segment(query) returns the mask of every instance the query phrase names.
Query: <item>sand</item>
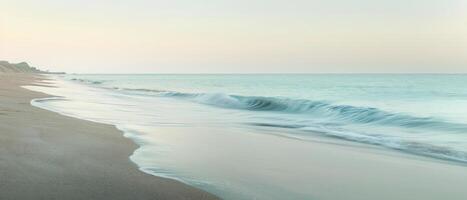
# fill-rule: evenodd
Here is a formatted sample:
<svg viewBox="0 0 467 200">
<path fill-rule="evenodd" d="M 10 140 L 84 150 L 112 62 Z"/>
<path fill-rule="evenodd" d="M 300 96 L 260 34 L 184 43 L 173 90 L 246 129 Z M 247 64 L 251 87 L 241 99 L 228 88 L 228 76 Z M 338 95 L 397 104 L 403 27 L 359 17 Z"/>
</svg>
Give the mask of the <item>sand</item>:
<svg viewBox="0 0 467 200">
<path fill-rule="evenodd" d="M 46 95 L 21 88 L 20 86 L 31 84 L 42 77 L 38 75 L 18 74 L 0 74 L 0 199 L 115 199 L 216 199 L 218 198 L 208 193 L 176 181 L 149 175 L 142 172 L 128 158 L 137 147 L 131 140 L 124 138 L 122 133 L 112 126 L 95 123 L 67 117 L 30 106 L 30 99 L 46 97 Z"/>
</svg>

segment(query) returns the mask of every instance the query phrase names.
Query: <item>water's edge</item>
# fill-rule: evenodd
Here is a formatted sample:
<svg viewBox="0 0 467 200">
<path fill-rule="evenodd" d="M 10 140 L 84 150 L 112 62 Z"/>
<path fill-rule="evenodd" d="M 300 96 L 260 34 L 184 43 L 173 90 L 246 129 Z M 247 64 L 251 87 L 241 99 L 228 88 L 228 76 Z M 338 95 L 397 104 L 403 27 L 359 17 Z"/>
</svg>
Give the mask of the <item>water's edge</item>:
<svg viewBox="0 0 467 200">
<path fill-rule="evenodd" d="M 265 199 L 273 199 L 282 195 L 299 198 L 308 189 L 297 183 L 303 176 L 293 176 L 300 173 L 308 173 L 308 167 L 319 166 L 323 162 L 302 162 L 310 159 L 309 154 L 294 148 L 298 144 L 304 142 L 335 143 L 337 148 L 342 145 L 355 146 L 357 151 L 368 148 L 378 150 L 371 153 L 378 157 L 380 153 L 417 160 L 467 167 L 466 155 L 462 145 L 464 140 L 453 141 L 467 130 L 467 124 L 460 120 L 452 120 L 434 115 L 424 115 L 425 112 L 406 111 L 404 106 L 393 109 L 366 102 L 362 103 L 343 102 L 320 98 L 297 97 L 292 93 L 288 96 L 260 94 L 252 93 L 238 94 L 234 91 L 223 92 L 209 91 L 204 92 L 177 90 L 159 90 L 150 85 L 162 86 L 152 82 L 148 85 L 132 82 L 110 87 L 105 87 L 99 84 L 111 83 L 73 81 L 65 78 L 53 77 L 59 87 L 47 89 L 40 86 L 24 86 L 27 90 L 38 91 L 49 95 L 51 97 L 32 99 L 30 105 L 66 116 L 97 123 L 110 125 L 121 131 L 123 136 L 133 141 L 137 146 L 128 158 L 132 162 L 144 173 L 158 177 L 172 179 L 227 199 L 251 199 L 256 196 Z M 278 164 L 274 156 L 299 154 L 295 160 L 285 156 L 282 160 L 295 164 L 288 166 Z M 270 135 L 293 139 L 284 141 Z M 291 175 L 284 175 L 280 169 L 289 171 Z M 291 179 L 285 187 L 282 181 L 285 179 Z M 279 149 L 275 148 L 277 144 L 286 145 Z M 446 144 L 451 141 L 458 142 L 451 146 Z M 220 147 L 218 151 L 213 151 L 212 147 Z M 388 105 L 398 105 L 399 100 Z M 248 164 L 241 161 L 255 161 Z M 306 193 L 312 197 L 315 193 Z M 251 156 L 244 155 L 252 152 Z"/>
<path fill-rule="evenodd" d="M 218 195 L 206 190 L 202 187 L 197 187 L 197 185 L 175 176 L 171 176 L 168 174 L 161 173 L 157 173 L 152 170 L 148 170 L 138 164 L 135 160 L 135 154 L 142 150 L 143 146 L 142 141 L 138 141 L 137 135 L 117 124 L 113 124 L 84 118 L 81 118 L 77 116 L 58 111 L 46 106 L 42 106 L 40 102 L 57 100 L 61 100 L 65 99 L 64 97 L 50 96 L 51 97 L 39 98 L 35 98 L 30 101 L 30 105 L 41 109 L 59 114 L 66 117 L 71 117 L 76 119 L 105 125 L 109 125 L 115 127 L 118 131 L 122 133 L 122 136 L 132 141 L 137 147 L 131 154 L 129 157 L 129 161 L 135 164 L 141 172 L 145 173 L 152 176 L 174 180 L 190 186 L 210 193 L 217 196 Z M 23 88 L 31 91 L 38 92 L 33 90 L 26 88 L 28 87 L 20 86 Z"/>
</svg>

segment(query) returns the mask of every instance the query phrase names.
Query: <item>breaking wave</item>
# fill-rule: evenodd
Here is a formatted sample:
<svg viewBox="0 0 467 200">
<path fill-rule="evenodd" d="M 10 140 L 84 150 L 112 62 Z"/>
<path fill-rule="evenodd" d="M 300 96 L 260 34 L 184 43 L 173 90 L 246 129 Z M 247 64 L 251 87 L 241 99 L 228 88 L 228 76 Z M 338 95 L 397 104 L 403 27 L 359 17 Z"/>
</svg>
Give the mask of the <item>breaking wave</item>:
<svg viewBox="0 0 467 200">
<path fill-rule="evenodd" d="M 281 116 L 273 115 L 263 115 L 267 116 L 274 116 L 279 119 L 269 118 L 265 120 L 244 122 L 244 124 L 255 127 L 265 127 L 295 130 L 305 134 L 291 134 L 292 138 L 305 139 L 310 134 L 318 134 L 327 137 L 379 146 L 412 154 L 467 164 L 467 151 L 463 148 L 449 145 L 449 141 L 431 142 L 422 138 L 439 133 L 461 136 L 467 132 L 467 124 L 451 122 L 433 117 L 422 117 L 404 113 L 389 112 L 379 108 L 337 104 L 327 101 L 281 97 L 254 96 L 234 95 L 222 93 L 191 93 L 163 90 L 124 88 L 109 86 L 98 81 L 75 79 L 79 82 L 96 85 L 102 88 L 114 90 L 130 95 L 142 95 L 177 99 L 227 109 L 243 110 L 249 112 L 286 114 Z M 395 135 L 388 133 L 375 133 L 370 130 L 395 131 L 399 133 Z M 379 129 L 385 126 L 389 129 Z"/>
<path fill-rule="evenodd" d="M 114 88 L 120 90 L 131 92 L 137 92 L 141 94 L 148 94 L 163 97 L 169 97 L 185 99 L 199 103 L 223 108 L 267 112 L 280 112 L 292 114 L 304 114 L 310 117 L 329 118 L 340 121 L 347 122 L 351 122 L 361 124 L 375 124 L 387 126 L 391 126 L 409 128 L 415 128 L 443 130 L 453 132 L 467 132 L 467 124 L 453 123 L 430 117 L 419 117 L 401 113 L 392 113 L 377 108 L 369 107 L 362 107 L 347 105 L 338 105 L 323 101 L 316 101 L 304 99 L 295 99 L 279 97 L 247 96 L 235 95 L 231 95 L 220 93 L 186 93 L 161 90 Z"/>
</svg>

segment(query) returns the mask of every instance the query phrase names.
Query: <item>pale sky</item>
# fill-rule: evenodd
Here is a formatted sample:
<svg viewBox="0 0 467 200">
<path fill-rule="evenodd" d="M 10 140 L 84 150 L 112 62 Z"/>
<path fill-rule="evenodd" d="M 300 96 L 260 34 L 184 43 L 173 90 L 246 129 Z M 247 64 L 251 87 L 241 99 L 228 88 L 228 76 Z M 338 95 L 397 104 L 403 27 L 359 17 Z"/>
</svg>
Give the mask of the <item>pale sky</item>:
<svg viewBox="0 0 467 200">
<path fill-rule="evenodd" d="M 38 0 L 0 0 L 0 59 L 15 62 L 26 61 L 35 66 L 50 70 L 80 73 L 289 73 L 406 72 L 442 73 L 467 72 L 467 0 L 230 0 Z"/>
</svg>

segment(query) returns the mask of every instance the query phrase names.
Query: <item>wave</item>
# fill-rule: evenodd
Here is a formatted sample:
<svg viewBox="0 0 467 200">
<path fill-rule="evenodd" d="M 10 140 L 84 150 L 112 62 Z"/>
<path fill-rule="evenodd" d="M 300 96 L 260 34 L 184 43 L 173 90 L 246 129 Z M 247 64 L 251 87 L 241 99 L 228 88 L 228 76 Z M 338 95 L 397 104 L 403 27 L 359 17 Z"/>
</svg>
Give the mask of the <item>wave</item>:
<svg viewBox="0 0 467 200">
<path fill-rule="evenodd" d="M 335 127 L 315 126 L 307 126 L 299 124 L 264 123 L 246 123 L 249 125 L 264 127 L 296 129 L 306 132 L 309 132 L 332 138 L 348 141 L 356 142 L 365 144 L 374 145 L 396 150 L 411 154 L 445 160 L 463 163 L 467 163 L 467 152 L 458 150 L 457 149 L 441 145 L 437 145 L 421 142 L 413 141 L 381 135 L 375 135 L 355 132 Z M 297 139 L 308 140 L 304 137 L 294 135 L 290 137 Z"/>
<path fill-rule="evenodd" d="M 260 127 L 266 127 L 292 129 L 307 133 L 303 135 L 291 134 L 295 138 L 303 139 L 310 133 L 343 140 L 375 145 L 416 155 L 463 163 L 467 163 L 467 152 L 462 149 L 455 148 L 448 145 L 439 143 L 423 142 L 411 139 L 413 134 L 436 131 L 448 134 L 462 134 L 467 132 L 467 124 L 455 123 L 431 117 L 420 117 L 402 113 L 394 113 L 371 107 L 363 107 L 348 105 L 339 105 L 326 101 L 316 101 L 305 99 L 296 99 L 281 97 L 252 96 L 232 95 L 221 93 L 188 93 L 164 90 L 159 90 L 111 87 L 105 89 L 111 89 L 131 94 L 145 95 L 169 98 L 175 98 L 227 109 L 233 109 L 258 112 L 272 112 L 298 116 L 299 121 L 286 121 L 288 116 L 284 116 L 280 119 L 245 123 L 250 126 Z M 402 128 L 407 137 L 392 136 L 388 134 L 375 134 L 343 126 L 342 125 L 352 125 L 356 124 L 378 126 L 384 126 L 392 128 Z M 423 137 L 419 134 L 418 138 Z"/>
<path fill-rule="evenodd" d="M 85 83 L 90 84 L 94 84 L 96 85 L 101 84 L 104 82 L 102 81 L 97 81 L 93 80 L 81 79 L 73 78 L 69 80 Z"/>
<path fill-rule="evenodd" d="M 231 95 L 220 93 L 186 93 L 163 90 L 137 89 L 120 88 L 112 88 L 130 92 L 137 92 L 140 94 L 148 94 L 163 97 L 169 97 L 185 99 L 199 103 L 224 108 L 254 111 L 269 112 L 279 112 L 293 114 L 302 114 L 318 118 L 329 118 L 343 122 L 351 122 L 361 124 L 374 124 L 386 126 L 409 128 L 440 130 L 463 133 L 467 132 L 467 124 L 454 123 L 445 121 L 431 117 L 419 117 L 401 113 L 392 113 L 377 108 L 369 107 L 362 107 L 347 105 L 337 105 L 324 101 L 316 101 L 304 99 L 295 99 L 280 97 L 249 96 Z"/>
</svg>

